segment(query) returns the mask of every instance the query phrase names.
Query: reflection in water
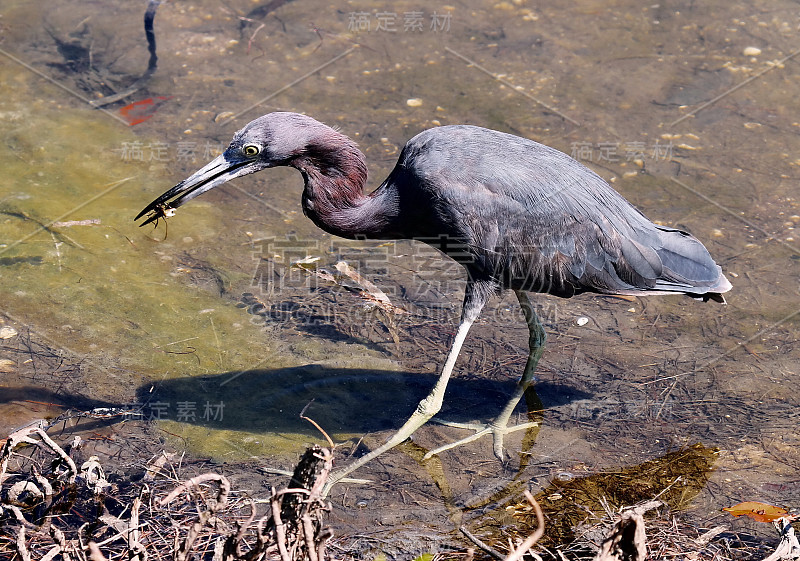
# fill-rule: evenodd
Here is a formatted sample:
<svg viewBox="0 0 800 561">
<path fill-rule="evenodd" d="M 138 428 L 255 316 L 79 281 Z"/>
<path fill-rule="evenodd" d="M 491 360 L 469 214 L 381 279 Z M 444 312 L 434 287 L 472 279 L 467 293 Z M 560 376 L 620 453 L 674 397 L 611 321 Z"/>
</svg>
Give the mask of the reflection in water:
<svg viewBox="0 0 800 561">
<path fill-rule="evenodd" d="M 410 441 L 404 442 L 398 448 L 424 467 L 427 474 L 440 491 L 451 522 L 456 527 L 462 526 L 465 513 L 480 511 L 487 506 L 505 502 L 511 497 L 518 495 L 527 483 L 526 470 L 532 456 L 531 451 L 539 434 L 544 416 L 544 407 L 534 386 L 529 386 L 524 394 L 526 404 L 528 408 L 527 420 L 530 425 L 524 432 L 520 447 L 519 466 L 513 465 L 514 459 L 508 461 L 506 467 L 511 475 L 502 484 L 484 497 L 472 496 L 466 505 L 455 491 L 451 482 L 452 478 L 438 454 L 425 459 L 430 450 Z"/>
</svg>

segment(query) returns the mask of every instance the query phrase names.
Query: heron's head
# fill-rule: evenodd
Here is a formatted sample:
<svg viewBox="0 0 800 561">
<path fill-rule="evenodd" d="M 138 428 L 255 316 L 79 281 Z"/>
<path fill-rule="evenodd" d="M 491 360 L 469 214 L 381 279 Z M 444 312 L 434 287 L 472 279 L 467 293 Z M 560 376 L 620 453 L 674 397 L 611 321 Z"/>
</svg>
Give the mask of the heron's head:
<svg viewBox="0 0 800 561">
<path fill-rule="evenodd" d="M 319 137 L 321 130 L 333 130 L 308 116 L 295 113 L 283 112 L 276 112 L 259 117 L 234 134 L 232 142 L 224 152 L 205 166 L 157 198 L 136 216 L 136 221 L 147 213 L 151 213 L 141 225 L 145 225 L 165 215 L 165 212 L 179 207 L 193 198 L 232 179 L 259 171 L 266 168 L 284 165 L 291 165 L 292 161 L 305 153 L 313 139 Z"/>
</svg>

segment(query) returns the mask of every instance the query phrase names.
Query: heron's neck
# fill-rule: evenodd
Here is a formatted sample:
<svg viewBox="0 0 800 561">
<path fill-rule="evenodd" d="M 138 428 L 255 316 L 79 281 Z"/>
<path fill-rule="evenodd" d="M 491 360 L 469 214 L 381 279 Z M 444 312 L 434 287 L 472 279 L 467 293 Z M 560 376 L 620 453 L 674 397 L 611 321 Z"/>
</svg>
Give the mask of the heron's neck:
<svg viewBox="0 0 800 561">
<path fill-rule="evenodd" d="M 396 203 L 391 192 L 382 187 L 367 195 L 364 190 L 368 175 L 365 156 L 351 139 L 325 126 L 319 138 L 312 140 L 303 155 L 295 159 L 291 165 L 302 172 L 305 182 L 305 188 L 302 201 L 304 213 L 319 227 L 332 234 L 348 238 L 378 238 L 393 237 L 390 232 L 396 213 Z"/>
</svg>

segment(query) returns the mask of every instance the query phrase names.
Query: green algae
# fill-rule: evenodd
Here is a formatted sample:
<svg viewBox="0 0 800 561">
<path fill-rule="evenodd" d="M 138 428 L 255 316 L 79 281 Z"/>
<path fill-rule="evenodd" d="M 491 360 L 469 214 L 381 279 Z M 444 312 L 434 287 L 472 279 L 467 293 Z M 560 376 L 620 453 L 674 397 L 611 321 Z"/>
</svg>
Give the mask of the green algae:
<svg viewBox="0 0 800 561">
<path fill-rule="evenodd" d="M 658 498 L 676 512 L 689 508 L 694 500 L 705 488 L 712 474 L 719 455 L 718 449 L 710 448 L 698 443 L 637 465 L 607 470 L 597 474 L 577 477 L 565 472 L 561 474 L 535 496 L 548 522 L 548 531 L 542 542 L 548 546 L 563 547 L 574 539 L 576 529 L 583 523 L 593 523 L 600 519 L 608 512 L 619 512 L 622 508 Z M 518 525 L 513 528 L 514 536 L 528 536 L 537 525 L 535 513 L 527 500 L 523 499 L 507 507 L 500 516 L 511 516 Z"/>
<path fill-rule="evenodd" d="M 204 200 L 192 205 L 190 217 L 176 219 L 169 230 L 137 227 L 132 219 L 142 207 L 172 184 L 163 163 L 124 159 L 121 148 L 134 143 L 147 144 L 157 139 L 137 137 L 131 129 L 102 113 L 76 103 L 55 103 L 56 93 L 23 68 L 2 66 L 0 78 L 14 93 L 0 100 L 0 115 L 4 116 L 8 140 L 0 146 L 0 162 L 5 172 L 0 194 L 0 257 L 3 311 L 10 320 L 29 327 L 53 347 L 81 362 L 79 390 L 83 397 L 108 404 L 147 404 L 154 389 L 169 380 L 189 382 L 199 376 L 241 372 L 259 368 L 269 371 L 316 359 L 337 357 L 350 366 L 364 366 L 361 351 L 339 350 L 326 341 L 309 342 L 301 355 L 282 348 L 241 309 L 235 306 L 235 290 L 251 283 L 252 271 L 231 266 L 232 261 L 251 261 L 253 248 L 227 238 L 223 213 Z M 250 422 L 254 413 L 246 407 L 251 392 L 239 378 L 235 392 L 226 392 L 227 412 L 220 411 L 204 425 L 203 404 L 222 405 L 219 388 L 211 383 L 195 396 L 199 415 L 180 415 L 175 401 L 157 419 L 166 434 L 179 434 L 192 451 L 208 456 L 261 455 L 275 450 L 296 451 L 308 437 L 307 427 L 292 426 L 281 435 L 269 435 L 269 425 Z M 196 281 L 199 269 L 220 281 L 212 288 Z M 228 415 L 224 425 L 214 426 Z"/>
</svg>

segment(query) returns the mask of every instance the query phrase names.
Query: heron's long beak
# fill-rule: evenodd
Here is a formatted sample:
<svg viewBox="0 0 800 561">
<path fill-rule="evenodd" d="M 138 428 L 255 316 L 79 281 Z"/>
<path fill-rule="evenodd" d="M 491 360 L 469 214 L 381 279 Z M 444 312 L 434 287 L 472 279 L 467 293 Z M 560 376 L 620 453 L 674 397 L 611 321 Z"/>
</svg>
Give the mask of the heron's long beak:
<svg viewBox="0 0 800 561">
<path fill-rule="evenodd" d="M 146 214 L 151 213 L 140 226 L 144 226 L 165 216 L 167 210 L 176 209 L 188 201 L 211 189 L 235 178 L 257 170 L 253 160 L 233 160 L 226 158 L 224 154 L 214 159 L 205 166 L 157 198 L 141 211 L 134 220 L 137 220 Z"/>
</svg>

